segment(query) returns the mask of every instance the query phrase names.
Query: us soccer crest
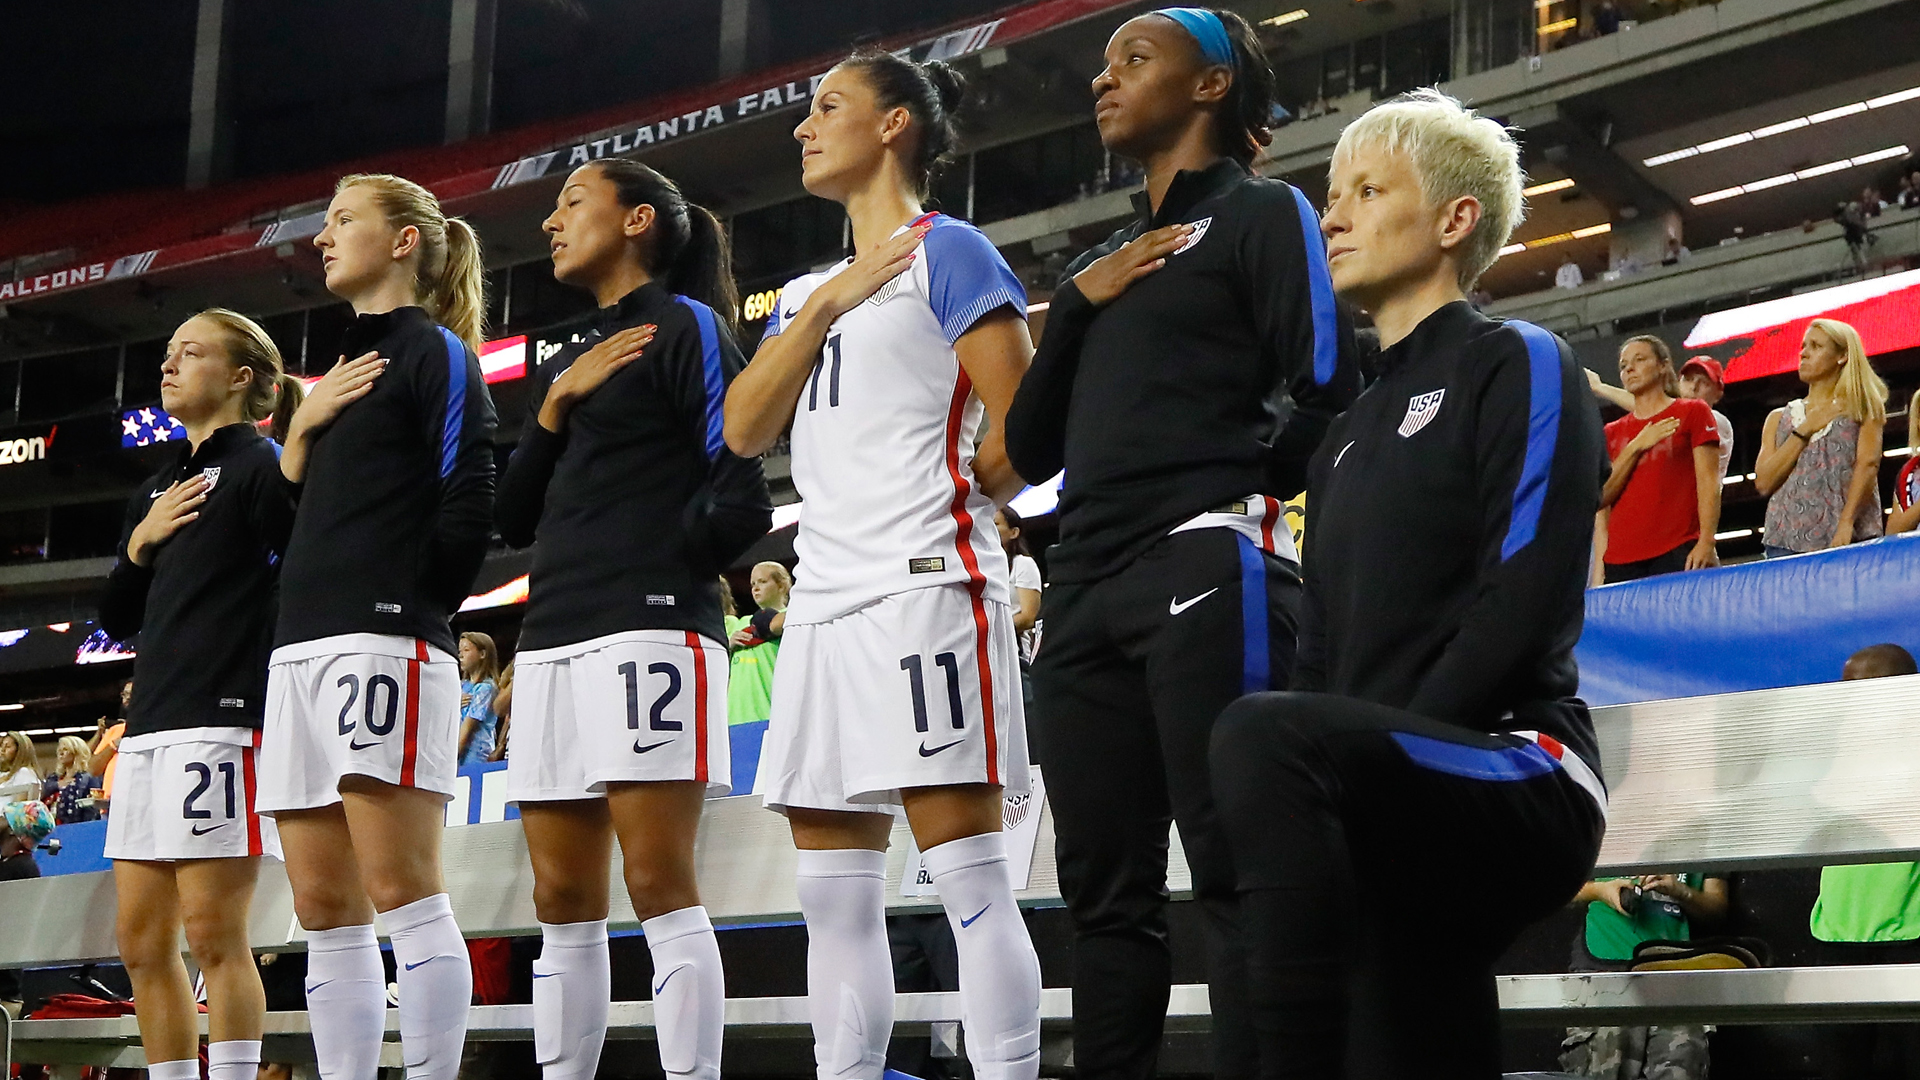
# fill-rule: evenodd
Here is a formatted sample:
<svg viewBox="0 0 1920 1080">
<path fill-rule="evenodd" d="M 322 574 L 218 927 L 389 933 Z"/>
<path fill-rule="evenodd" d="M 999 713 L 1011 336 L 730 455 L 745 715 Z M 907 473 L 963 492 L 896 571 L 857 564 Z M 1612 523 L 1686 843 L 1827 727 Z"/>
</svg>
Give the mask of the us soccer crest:
<svg viewBox="0 0 1920 1080">
<path fill-rule="evenodd" d="M 868 298 L 867 302 L 877 307 L 893 297 L 898 289 L 901 279 L 907 271 L 903 271 L 900 275 L 895 276 L 877 289 L 873 295 Z"/>
<path fill-rule="evenodd" d="M 1445 392 L 1445 388 L 1410 397 L 1408 410 L 1397 430 L 1401 437 L 1410 437 L 1429 424 L 1439 411 Z"/>
<path fill-rule="evenodd" d="M 1210 216 L 1191 223 L 1193 230 L 1180 245 L 1171 254 L 1176 255 L 1189 250 L 1200 242 L 1208 230 L 1212 220 Z"/>
<path fill-rule="evenodd" d="M 216 485 L 221 473 L 221 467 L 217 466 L 213 466 L 204 468 L 202 474 L 206 481 L 206 488 L 208 494 Z"/>
</svg>

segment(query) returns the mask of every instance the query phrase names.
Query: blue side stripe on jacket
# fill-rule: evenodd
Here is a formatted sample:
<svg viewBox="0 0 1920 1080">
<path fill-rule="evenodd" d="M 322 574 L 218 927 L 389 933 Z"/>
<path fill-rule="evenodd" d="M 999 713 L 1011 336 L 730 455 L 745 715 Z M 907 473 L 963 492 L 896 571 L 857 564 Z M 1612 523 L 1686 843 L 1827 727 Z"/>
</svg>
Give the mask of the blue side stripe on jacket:
<svg viewBox="0 0 1920 1080">
<path fill-rule="evenodd" d="M 716 316 L 712 309 L 703 303 L 685 296 L 675 295 L 675 300 L 684 305 L 694 314 L 701 339 L 703 376 L 706 394 L 705 410 L 706 418 L 705 451 L 711 461 L 725 451 L 723 410 L 725 389 Z"/>
<path fill-rule="evenodd" d="M 1334 378 L 1338 361 L 1338 326 L 1333 285 L 1319 216 L 1308 199 L 1300 190 L 1289 185 L 1299 213 L 1307 259 L 1309 294 L 1314 336 L 1313 345 L 1314 378 L 1317 385 L 1326 385 Z"/>
<path fill-rule="evenodd" d="M 1500 782 L 1519 781 L 1550 774 L 1561 766 L 1544 749 L 1534 744 L 1489 749 L 1469 746 L 1406 732 L 1392 732 L 1391 737 L 1417 765 L 1438 772 L 1473 779 Z"/>
<path fill-rule="evenodd" d="M 467 387 L 466 344 L 447 327 L 438 327 L 447 347 L 449 364 L 446 409 L 442 432 L 440 475 L 443 479 L 452 474 L 457 462 L 464 423 L 464 413 Z"/>
<path fill-rule="evenodd" d="M 1530 394 L 1526 448 L 1519 480 L 1515 487 L 1509 527 L 1501 549 L 1501 561 L 1510 559 L 1535 538 L 1545 499 L 1560 425 L 1563 387 L 1559 344 L 1551 333 L 1535 325 L 1511 319 L 1505 324 L 1519 333 L 1526 344 L 1529 366 Z"/>
<path fill-rule="evenodd" d="M 1243 630 L 1243 695 L 1272 689 L 1267 599 L 1267 570 L 1263 552 L 1245 536 L 1236 534 L 1241 566 L 1241 599 Z"/>
</svg>

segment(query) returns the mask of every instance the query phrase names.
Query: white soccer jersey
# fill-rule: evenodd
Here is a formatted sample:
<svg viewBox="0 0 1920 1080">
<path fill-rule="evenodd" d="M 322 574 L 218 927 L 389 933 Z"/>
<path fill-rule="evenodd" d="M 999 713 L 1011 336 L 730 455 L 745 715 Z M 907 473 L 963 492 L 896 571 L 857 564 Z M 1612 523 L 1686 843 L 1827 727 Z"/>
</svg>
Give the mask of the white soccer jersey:
<svg viewBox="0 0 1920 1080">
<path fill-rule="evenodd" d="M 992 519 L 995 507 L 974 478 L 972 463 L 984 413 L 952 345 L 984 315 L 1010 305 L 1024 313 L 1025 290 L 988 239 L 969 223 L 931 213 L 932 227 L 911 267 L 834 322 L 796 409 L 792 433 L 792 477 L 804 503 L 795 544 L 800 561 L 786 619 L 791 624 L 824 622 L 886 596 L 944 583 L 970 582 L 988 599 L 1009 603 L 1008 568 Z M 786 286 L 765 334 L 778 335 L 816 287 L 848 267 L 845 261 L 828 270 L 799 277 Z"/>
</svg>

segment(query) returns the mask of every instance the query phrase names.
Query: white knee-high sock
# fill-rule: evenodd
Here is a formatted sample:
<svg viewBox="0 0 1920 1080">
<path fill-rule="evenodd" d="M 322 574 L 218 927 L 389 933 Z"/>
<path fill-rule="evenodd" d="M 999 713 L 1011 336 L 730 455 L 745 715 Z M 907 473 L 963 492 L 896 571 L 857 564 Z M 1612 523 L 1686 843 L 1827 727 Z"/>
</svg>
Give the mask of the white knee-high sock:
<svg viewBox="0 0 1920 1080">
<path fill-rule="evenodd" d="M 318 1071 L 323 1080 L 376 1080 L 385 1027 L 386 991 L 383 962 L 373 926 L 369 924 L 308 932 L 308 965 L 305 988 Z"/>
<path fill-rule="evenodd" d="M 926 867 L 940 895 L 956 939 L 966 1052 L 977 1080 L 1031 1080 L 1038 1075 L 1040 1040 L 1040 973 L 1037 956 L 1012 894 L 1003 834 L 994 831 L 938 845 L 925 852 Z"/>
<path fill-rule="evenodd" d="M 463 938 L 454 919 L 447 893 L 432 895 L 383 913 L 396 961 L 401 1039 L 408 1080 L 456 1080 L 459 1071 L 473 990 L 471 961 Z"/>
<path fill-rule="evenodd" d="M 880 1080 L 893 1024 L 894 984 L 884 918 L 885 852 L 855 849 L 798 852 L 797 892 L 809 937 L 808 964 L 809 1013 L 814 1035 L 819 1080 Z"/>
<path fill-rule="evenodd" d="M 543 947 L 533 966 L 534 1043 L 537 1062 L 541 1065 L 544 1080 L 593 1080 L 605 1041 L 611 998 L 610 955 L 606 919 L 594 921 L 562 924 L 541 924 Z"/>
<path fill-rule="evenodd" d="M 200 1064 L 197 1056 L 193 1058 L 150 1063 L 147 1070 L 148 1080 L 200 1080 Z"/>
<path fill-rule="evenodd" d="M 655 1021 L 662 1067 L 668 1077 L 719 1080 L 724 1030 L 725 993 L 724 974 L 717 939 L 705 907 L 695 905 L 646 920 L 641 924 L 655 966 L 652 983 Z"/>
<path fill-rule="evenodd" d="M 210 1042 L 207 1049 L 208 1057 L 208 1080 L 255 1080 L 260 1062 L 262 1044 L 260 1040 L 225 1040 L 217 1042 Z"/>
</svg>

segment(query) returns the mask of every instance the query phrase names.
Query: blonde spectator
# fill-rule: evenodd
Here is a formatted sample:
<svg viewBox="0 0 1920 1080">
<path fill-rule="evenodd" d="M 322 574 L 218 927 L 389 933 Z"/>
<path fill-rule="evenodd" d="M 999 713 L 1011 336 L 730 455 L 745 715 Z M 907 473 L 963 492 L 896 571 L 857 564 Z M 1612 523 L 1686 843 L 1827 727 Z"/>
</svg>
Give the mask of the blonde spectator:
<svg viewBox="0 0 1920 1080">
<path fill-rule="evenodd" d="M 94 782 L 91 755 L 86 741 L 72 734 L 58 739 L 56 754 L 56 768 L 43 781 L 41 799 L 53 811 L 56 823 L 63 824 L 92 820 L 98 816 L 89 799 Z"/>
<path fill-rule="evenodd" d="M 1798 373 L 1808 393 L 1767 416 L 1755 471 L 1757 489 L 1769 497 L 1765 525 L 1765 551 L 1769 557 L 1836 547 L 1881 535 L 1885 524 L 1876 494 L 1889 389 L 1868 363 L 1858 332 L 1845 322 L 1815 318 L 1804 333 Z"/>
<path fill-rule="evenodd" d="M 1913 531 L 1920 523 L 1920 468 L 1915 467 L 1920 464 L 1920 415 L 1915 414 L 1920 408 L 1920 390 L 1916 391 L 1908 406 L 1909 458 L 1896 479 L 1894 510 L 1887 522 L 1886 530 L 1889 536 Z"/>
<path fill-rule="evenodd" d="M 42 784 L 41 771 L 34 742 L 23 732 L 16 731 L 0 735 L 0 803 L 37 798 Z"/>
</svg>

